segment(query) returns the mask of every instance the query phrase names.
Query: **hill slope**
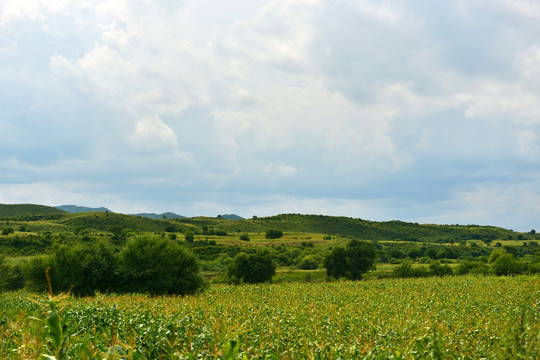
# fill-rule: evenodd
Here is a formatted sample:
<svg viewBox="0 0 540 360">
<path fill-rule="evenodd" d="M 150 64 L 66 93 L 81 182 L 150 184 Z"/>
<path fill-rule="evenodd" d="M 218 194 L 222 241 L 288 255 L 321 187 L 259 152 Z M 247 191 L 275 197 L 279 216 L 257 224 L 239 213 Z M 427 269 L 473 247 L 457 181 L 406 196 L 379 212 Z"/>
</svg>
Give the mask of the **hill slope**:
<svg viewBox="0 0 540 360">
<path fill-rule="evenodd" d="M 42 205 L 28 204 L 0 204 L 0 216 L 5 217 L 16 217 L 28 215 L 32 215 L 53 214 L 65 213 L 64 211 L 56 208 Z"/>
<path fill-rule="evenodd" d="M 104 207 L 94 208 L 87 207 L 74 205 L 62 205 L 60 206 L 56 206 L 55 208 L 62 210 L 69 213 L 94 212 L 111 212 L 111 211 Z"/>
<path fill-rule="evenodd" d="M 397 240 L 420 241 L 448 241 L 466 239 L 506 239 L 510 235 L 515 235 L 514 231 L 496 227 L 471 225 L 424 225 L 399 221 L 377 222 L 354 218 L 319 215 L 283 214 L 269 217 L 241 220 L 232 220 L 202 217 L 182 219 L 175 219 L 174 221 L 193 225 L 199 228 L 206 226 L 228 231 L 257 232 L 263 232 L 270 229 L 276 229 L 288 232 L 297 232 L 318 233 L 370 240 Z"/>
<path fill-rule="evenodd" d="M 139 216 L 158 220 L 161 219 L 168 219 L 183 218 L 185 217 L 171 212 L 167 212 L 165 213 L 160 214 L 152 213 L 144 213 L 132 214 L 135 216 Z"/>
<path fill-rule="evenodd" d="M 112 227 L 119 227 L 123 229 L 130 229 L 135 231 L 150 232 L 177 231 L 191 227 L 188 225 L 174 223 L 164 220 L 159 220 L 138 216 L 113 213 L 93 212 L 85 213 L 65 214 L 56 222 L 69 227 L 75 227 L 82 226 L 86 228 L 103 231 L 107 231 Z"/>
</svg>

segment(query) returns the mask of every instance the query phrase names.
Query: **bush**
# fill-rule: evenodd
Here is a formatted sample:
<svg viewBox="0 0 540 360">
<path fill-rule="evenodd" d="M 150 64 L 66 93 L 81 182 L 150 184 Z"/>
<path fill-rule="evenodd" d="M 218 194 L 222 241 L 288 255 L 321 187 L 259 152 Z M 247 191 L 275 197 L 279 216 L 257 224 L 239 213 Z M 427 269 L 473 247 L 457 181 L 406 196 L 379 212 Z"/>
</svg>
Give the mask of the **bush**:
<svg viewBox="0 0 540 360">
<path fill-rule="evenodd" d="M 12 233 L 14 233 L 14 229 L 10 226 L 7 226 L 2 229 L 2 235 L 6 236 Z"/>
<path fill-rule="evenodd" d="M 6 262 L 4 257 L 0 257 L 0 291 L 8 291 L 20 289 L 24 286 L 24 280 L 20 266 L 14 265 L 16 266 L 11 265 Z"/>
<path fill-rule="evenodd" d="M 492 268 L 496 275 L 500 276 L 505 275 L 514 275 L 519 274 L 524 272 L 526 265 L 525 266 L 517 260 L 510 254 L 504 253 L 497 257 L 497 258 L 491 265 Z"/>
<path fill-rule="evenodd" d="M 308 255 L 303 257 L 297 265 L 298 268 L 304 270 L 314 270 L 318 268 L 318 262 L 315 256 L 313 255 Z"/>
<path fill-rule="evenodd" d="M 182 295 L 195 293 L 203 289 L 207 285 L 200 273 L 200 264 L 194 255 L 185 248 L 166 239 L 148 236 L 141 236 L 130 240 L 120 254 L 120 267 L 124 280 L 124 290 L 154 294 L 177 294 Z"/>
<path fill-rule="evenodd" d="M 29 290 L 34 291 L 42 292 L 48 289 L 45 273 L 47 268 L 52 266 L 52 258 L 49 256 L 39 256 L 33 258 L 27 263 L 23 267 L 23 273 L 26 280 L 26 285 Z"/>
<path fill-rule="evenodd" d="M 189 232 L 185 233 L 185 241 L 189 243 L 193 243 L 194 241 L 194 236 L 193 232 Z"/>
<path fill-rule="evenodd" d="M 327 270 L 327 276 L 337 278 L 343 277 L 354 280 L 358 280 L 362 278 L 362 274 L 374 268 L 375 259 L 377 254 L 373 245 L 367 242 L 354 239 L 347 244 L 346 248 L 336 247 L 332 251 L 324 260 L 324 265 Z"/>
<path fill-rule="evenodd" d="M 394 268 L 393 273 L 394 277 L 401 278 L 413 278 L 428 277 L 430 274 L 425 266 L 421 266 L 413 267 L 412 262 L 408 261 L 404 261 L 400 266 Z"/>
<path fill-rule="evenodd" d="M 97 291 L 105 292 L 114 289 L 116 286 L 117 259 L 112 248 L 101 240 L 100 242 L 75 246 L 61 245 L 55 249 L 52 259 L 51 280 L 53 285 L 57 290 L 64 291 L 70 291 L 75 295 L 79 296 L 90 295 Z"/>
<path fill-rule="evenodd" d="M 275 266 L 269 253 L 261 251 L 251 254 L 247 254 L 243 252 L 237 254 L 228 268 L 228 273 L 230 281 L 237 284 L 240 283 L 259 283 L 271 281 L 272 277 L 275 273 L 276 266 Z"/>
<path fill-rule="evenodd" d="M 240 240 L 246 241 L 250 241 L 249 235 L 246 233 L 242 233 L 240 236 Z"/>
<path fill-rule="evenodd" d="M 455 269 L 455 274 L 458 275 L 472 274 L 481 275 L 485 275 L 491 272 L 489 266 L 485 263 L 477 261 L 469 261 L 465 260 L 458 265 Z"/>
<path fill-rule="evenodd" d="M 266 236 L 265 234 L 266 239 L 277 239 L 282 237 L 283 236 L 283 232 L 279 230 L 271 229 L 266 231 Z"/>
<path fill-rule="evenodd" d="M 454 274 L 452 268 L 448 265 L 441 265 L 440 261 L 435 261 L 430 264 L 429 268 L 432 275 L 441 277 L 450 275 Z"/>
</svg>

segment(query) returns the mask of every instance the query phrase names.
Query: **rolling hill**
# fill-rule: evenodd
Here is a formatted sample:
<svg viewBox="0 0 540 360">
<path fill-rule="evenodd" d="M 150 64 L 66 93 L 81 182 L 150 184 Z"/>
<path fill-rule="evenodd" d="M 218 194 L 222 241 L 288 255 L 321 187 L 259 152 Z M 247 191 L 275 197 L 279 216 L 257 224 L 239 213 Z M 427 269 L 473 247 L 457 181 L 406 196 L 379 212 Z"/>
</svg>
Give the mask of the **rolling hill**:
<svg viewBox="0 0 540 360">
<path fill-rule="evenodd" d="M 74 205 L 62 205 L 60 206 L 56 206 L 55 208 L 62 210 L 69 213 L 94 212 L 111 212 L 110 210 L 104 207 L 94 208 L 87 207 Z"/>
<path fill-rule="evenodd" d="M 161 219 L 168 219 L 183 218 L 185 217 L 171 212 L 167 212 L 165 213 L 158 214 L 154 213 L 144 213 L 132 214 L 135 216 L 145 217 L 148 218 L 160 220 Z"/>
<path fill-rule="evenodd" d="M 43 205 L 27 204 L 0 204 L 0 216 L 5 217 L 17 217 L 29 215 L 57 214 L 66 213 L 62 210 L 54 207 L 45 206 Z"/>
</svg>

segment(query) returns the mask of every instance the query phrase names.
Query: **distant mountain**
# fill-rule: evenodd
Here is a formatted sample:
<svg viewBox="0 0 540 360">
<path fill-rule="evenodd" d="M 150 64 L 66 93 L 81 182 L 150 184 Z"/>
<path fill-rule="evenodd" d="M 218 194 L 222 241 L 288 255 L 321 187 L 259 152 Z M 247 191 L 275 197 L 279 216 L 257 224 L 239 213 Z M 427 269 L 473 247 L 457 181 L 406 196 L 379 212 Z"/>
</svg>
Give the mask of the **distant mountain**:
<svg viewBox="0 0 540 360">
<path fill-rule="evenodd" d="M 171 219 L 180 218 L 184 218 L 186 217 L 171 212 L 167 212 L 165 213 L 160 214 L 152 213 L 142 213 L 134 214 L 132 215 L 139 216 L 154 219 Z"/>
<path fill-rule="evenodd" d="M 244 218 L 235 214 L 223 214 L 225 215 L 221 215 L 223 219 L 234 220 L 244 220 Z"/>
<path fill-rule="evenodd" d="M 29 214 L 32 215 L 52 214 L 65 213 L 60 209 L 56 208 L 42 205 L 28 204 L 0 204 L 0 216 L 24 216 Z"/>
<path fill-rule="evenodd" d="M 57 206 L 54 208 L 70 213 L 92 212 L 111 212 L 111 211 L 104 207 L 94 208 L 87 207 L 74 205 L 63 205 L 61 206 Z"/>
</svg>

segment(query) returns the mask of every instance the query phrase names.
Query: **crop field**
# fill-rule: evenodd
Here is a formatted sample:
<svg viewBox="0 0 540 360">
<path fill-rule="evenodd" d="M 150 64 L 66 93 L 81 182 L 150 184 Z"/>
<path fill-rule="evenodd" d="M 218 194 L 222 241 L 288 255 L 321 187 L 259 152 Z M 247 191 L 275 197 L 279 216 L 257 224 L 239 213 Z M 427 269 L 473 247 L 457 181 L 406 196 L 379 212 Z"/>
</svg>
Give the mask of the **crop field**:
<svg viewBox="0 0 540 360">
<path fill-rule="evenodd" d="M 419 279 L 394 279 L 352 282 L 293 283 L 213 287 L 201 294 L 183 297 L 151 297 L 144 295 L 98 295 L 86 298 L 36 296 L 23 292 L 0 293 L 0 359 L 34 359 L 43 354 L 60 359 L 210 359 L 218 358 L 271 359 L 505 359 L 538 359 L 540 352 L 540 276 L 494 277 L 458 277 Z"/>
</svg>

